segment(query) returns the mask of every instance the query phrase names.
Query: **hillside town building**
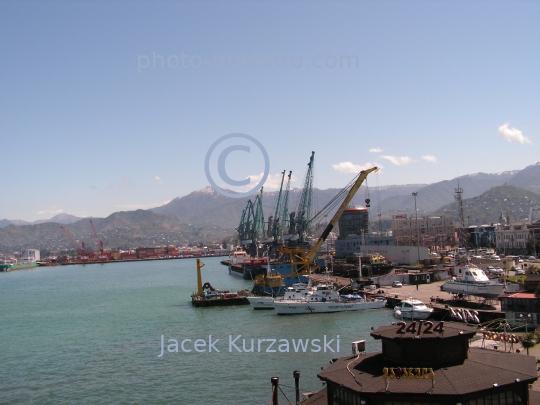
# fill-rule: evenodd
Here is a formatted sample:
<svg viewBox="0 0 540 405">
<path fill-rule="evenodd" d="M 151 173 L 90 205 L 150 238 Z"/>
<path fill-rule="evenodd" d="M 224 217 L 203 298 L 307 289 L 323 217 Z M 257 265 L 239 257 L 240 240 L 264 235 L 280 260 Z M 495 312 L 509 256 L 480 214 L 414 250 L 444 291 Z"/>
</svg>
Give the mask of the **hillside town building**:
<svg viewBox="0 0 540 405">
<path fill-rule="evenodd" d="M 505 224 L 498 224 L 495 234 L 496 238 L 496 248 L 499 252 L 503 252 L 505 254 L 523 254 L 527 252 L 527 244 L 530 238 L 531 238 L 532 230 L 531 224 L 527 221 L 522 221 L 520 222 L 515 222 L 507 225 Z"/>
<path fill-rule="evenodd" d="M 395 215 L 392 221 L 392 233 L 396 240 L 396 245 L 401 246 L 412 245 L 416 245 L 417 235 L 417 229 L 418 227 L 419 243 L 420 246 L 442 246 L 453 245 L 457 242 L 456 239 L 454 222 L 452 218 L 443 216 L 441 217 L 434 217 L 410 218 L 406 215 Z"/>
</svg>

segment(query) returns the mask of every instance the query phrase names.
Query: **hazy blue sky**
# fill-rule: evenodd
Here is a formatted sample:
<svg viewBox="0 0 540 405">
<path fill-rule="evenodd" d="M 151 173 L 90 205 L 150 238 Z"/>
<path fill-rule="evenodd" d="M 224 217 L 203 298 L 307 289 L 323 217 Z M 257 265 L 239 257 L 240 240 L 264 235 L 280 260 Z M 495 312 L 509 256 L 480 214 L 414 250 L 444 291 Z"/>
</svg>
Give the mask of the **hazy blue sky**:
<svg viewBox="0 0 540 405">
<path fill-rule="evenodd" d="M 60 212 L 81 216 L 106 216 L 116 211 L 152 207 L 209 185 L 204 168 L 205 154 L 216 140 L 229 133 L 245 133 L 257 139 L 267 151 L 270 164 L 269 189 L 276 185 L 279 171 L 292 169 L 296 187 L 301 185 L 311 151 L 315 151 L 316 187 L 343 187 L 361 167 L 377 164 L 382 172 L 370 176 L 370 185 L 430 183 L 474 172 L 497 172 L 520 169 L 540 160 L 540 1 L 365 1 L 333 2 L 275 1 L 93 2 L 1 1 L 0 8 L 0 137 L 2 146 L 0 180 L 1 189 L 0 218 L 33 220 L 49 218 Z M 226 161 L 226 172 L 237 181 L 250 175 L 255 184 L 264 167 L 262 155 L 252 146 L 251 152 L 233 151 Z M 218 167 L 214 154 L 210 166 Z"/>
</svg>

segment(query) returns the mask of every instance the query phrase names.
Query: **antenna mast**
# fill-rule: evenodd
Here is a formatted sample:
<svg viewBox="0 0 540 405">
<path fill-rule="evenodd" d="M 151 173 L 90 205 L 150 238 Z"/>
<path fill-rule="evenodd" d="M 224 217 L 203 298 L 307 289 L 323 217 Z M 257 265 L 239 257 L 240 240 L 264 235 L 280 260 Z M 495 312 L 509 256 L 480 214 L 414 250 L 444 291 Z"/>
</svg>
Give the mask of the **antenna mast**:
<svg viewBox="0 0 540 405">
<path fill-rule="evenodd" d="M 462 198 L 463 190 L 459 185 L 459 177 L 458 179 L 458 186 L 455 190 L 455 199 L 458 205 L 458 210 L 460 225 L 458 232 L 459 242 L 459 247 L 466 247 L 465 225 L 463 207 L 463 202 Z"/>
</svg>

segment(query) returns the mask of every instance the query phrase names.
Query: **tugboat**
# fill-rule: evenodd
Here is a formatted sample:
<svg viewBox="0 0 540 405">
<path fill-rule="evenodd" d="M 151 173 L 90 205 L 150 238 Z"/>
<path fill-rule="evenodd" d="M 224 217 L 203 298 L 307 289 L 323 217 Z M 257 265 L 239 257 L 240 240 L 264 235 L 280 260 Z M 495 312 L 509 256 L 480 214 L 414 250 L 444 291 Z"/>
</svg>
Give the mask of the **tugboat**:
<svg viewBox="0 0 540 405">
<path fill-rule="evenodd" d="M 233 292 L 227 291 L 219 291 L 212 287 L 210 283 L 202 283 L 201 269 L 204 265 L 199 258 L 197 260 L 197 275 L 198 291 L 192 294 L 192 305 L 195 307 L 229 306 L 234 305 L 249 305 L 249 301 L 247 299 L 248 292 L 246 291 Z"/>
</svg>

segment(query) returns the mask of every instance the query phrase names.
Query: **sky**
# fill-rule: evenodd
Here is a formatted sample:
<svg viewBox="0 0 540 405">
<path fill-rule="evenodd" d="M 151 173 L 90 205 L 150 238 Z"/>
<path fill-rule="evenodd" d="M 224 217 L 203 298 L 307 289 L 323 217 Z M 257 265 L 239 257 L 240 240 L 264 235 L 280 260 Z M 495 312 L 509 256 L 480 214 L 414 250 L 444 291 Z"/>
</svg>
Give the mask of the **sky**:
<svg viewBox="0 0 540 405">
<path fill-rule="evenodd" d="M 105 217 L 114 212 L 155 207 L 215 183 L 217 187 L 243 193 L 254 192 L 266 173 L 265 191 L 279 188 L 282 171 L 293 171 L 291 186 L 301 188 L 311 154 L 314 150 L 314 186 L 324 189 L 344 187 L 361 169 L 376 166 L 381 170 L 368 176 L 368 185 L 428 184 L 476 172 L 492 173 L 522 169 L 540 159 L 540 2 L 536 1 L 402 1 L 177 1 L 100 2 L 80 1 L 0 1 L 0 140 L 2 145 L 0 218 L 35 221 L 63 213 L 79 216 Z"/>
</svg>

